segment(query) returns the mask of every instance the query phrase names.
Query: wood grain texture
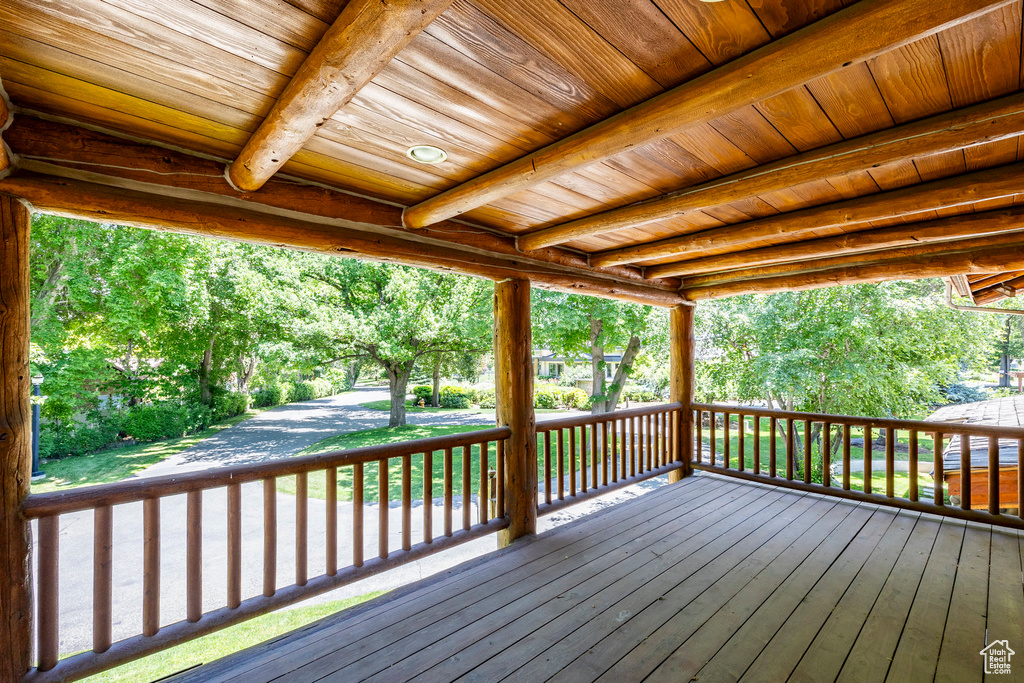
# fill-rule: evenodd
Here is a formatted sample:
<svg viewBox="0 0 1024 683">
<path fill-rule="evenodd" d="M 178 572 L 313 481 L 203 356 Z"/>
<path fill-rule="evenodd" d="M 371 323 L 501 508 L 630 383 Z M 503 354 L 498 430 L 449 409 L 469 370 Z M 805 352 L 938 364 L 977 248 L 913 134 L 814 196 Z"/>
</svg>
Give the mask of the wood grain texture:
<svg viewBox="0 0 1024 683">
<path fill-rule="evenodd" d="M 299 150 L 333 114 L 350 101 L 364 85 L 374 78 L 419 32 L 450 5 L 451 0 L 402 0 L 398 2 L 384 2 L 380 0 L 352 0 L 303 63 L 268 115 L 228 170 L 228 175 L 235 186 L 247 191 L 257 190 Z"/>
<path fill-rule="evenodd" d="M 505 510 L 510 523 L 508 528 L 499 532 L 499 546 L 507 546 L 519 537 L 536 533 L 538 482 L 537 478 L 536 425 L 533 406 L 532 337 L 530 313 L 530 281 L 519 278 L 503 280 L 496 283 L 494 297 L 494 337 L 496 416 L 498 426 L 508 426 L 513 432 L 505 442 L 504 493 Z"/>
<path fill-rule="evenodd" d="M 19 681 L 29 669 L 32 646 L 32 626 L 30 528 L 21 511 L 23 501 L 29 495 L 31 460 L 29 342 L 29 254 L 30 218 L 27 209 L 17 200 L 9 196 L 0 195 L 0 286 L 0 435 L 0 500 L 2 507 L 0 518 L 0 593 L 0 649 L 8 654 L 0 659 L 0 678 Z"/>
<path fill-rule="evenodd" d="M 3 132 L 11 122 L 11 118 L 5 95 L 4 94 L 2 84 L 0 84 L 0 173 L 2 173 L 10 167 L 10 159 L 3 141 Z"/>
<path fill-rule="evenodd" d="M 672 436 L 674 459 L 684 462 L 684 468 L 670 473 L 669 481 L 678 481 L 692 473 L 693 449 L 693 420 L 691 404 L 693 403 L 695 386 L 695 336 L 694 325 L 696 306 L 689 303 L 672 308 L 670 312 L 670 402 L 682 404 L 682 408 L 677 412 L 676 431 Z"/>
<path fill-rule="evenodd" d="M 438 222 L 580 167 L 679 132 L 798 86 L 966 20 L 1010 2 L 998 0 L 974 0 L 954 6 L 940 6 L 920 0 L 872 0 L 858 3 L 735 60 L 718 69 L 556 143 L 463 184 L 406 210 L 403 218 L 407 226 L 420 227 Z"/>
</svg>

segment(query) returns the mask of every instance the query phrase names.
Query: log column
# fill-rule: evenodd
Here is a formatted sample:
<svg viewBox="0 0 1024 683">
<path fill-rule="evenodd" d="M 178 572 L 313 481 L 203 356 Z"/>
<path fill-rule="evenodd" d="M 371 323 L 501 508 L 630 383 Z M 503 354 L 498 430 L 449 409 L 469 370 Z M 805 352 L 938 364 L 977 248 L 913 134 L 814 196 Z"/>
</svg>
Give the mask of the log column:
<svg viewBox="0 0 1024 683">
<path fill-rule="evenodd" d="M 31 651 L 31 587 L 30 528 L 21 511 L 22 503 L 29 492 L 31 468 L 29 337 L 29 211 L 17 200 L 0 194 L 0 506 L 0 647 L 0 680 L 17 681 L 29 670 Z"/>
<path fill-rule="evenodd" d="M 530 312 L 530 282 L 526 279 L 515 278 L 496 282 L 494 297 L 494 340 L 496 415 L 498 426 L 508 426 L 513 433 L 505 445 L 504 489 L 506 514 L 510 517 L 510 526 L 498 533 L 498 547 L 504 547 L 521 536 L 536 533 L 538 485 L 535 418 L 533 403 L 532 335 Z"/>
<path fill-rule="evenodd" d="M 695 305 L 686 304 L 673 307 L 670 313 L 670 401 L 683 404 L 675 435 L 676 449 L 676 457 L 684 463 L 684 468 L 669 472 L 669 482 L 676 482 L 692 474 L 692 465 L 694 442 L 692 412 L 692 407 L 694 396 L 695 351 L 695 336 L 694 331 Z"/>
</svg>

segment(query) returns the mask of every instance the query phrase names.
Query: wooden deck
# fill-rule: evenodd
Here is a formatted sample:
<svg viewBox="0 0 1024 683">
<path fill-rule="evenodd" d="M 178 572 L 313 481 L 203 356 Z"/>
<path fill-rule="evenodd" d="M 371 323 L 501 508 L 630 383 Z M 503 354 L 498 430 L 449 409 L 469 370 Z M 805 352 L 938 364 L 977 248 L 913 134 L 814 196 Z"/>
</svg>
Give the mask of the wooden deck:
<svg viewBox="0 0 1024 683">
<path fill-rule="evenodd" d="M 698 475 L 446 572 L 262 645 L 179 675 L 174 683 L 224 681 L 487 681 L 783 681 L 981 681 L 984 675 L 980 651 L 988 641 L 1008 639 L 1010 647 L 1024 652 L 1022 534 L 992 527 L 741 482 L 712 475 Z"/>
</svg>

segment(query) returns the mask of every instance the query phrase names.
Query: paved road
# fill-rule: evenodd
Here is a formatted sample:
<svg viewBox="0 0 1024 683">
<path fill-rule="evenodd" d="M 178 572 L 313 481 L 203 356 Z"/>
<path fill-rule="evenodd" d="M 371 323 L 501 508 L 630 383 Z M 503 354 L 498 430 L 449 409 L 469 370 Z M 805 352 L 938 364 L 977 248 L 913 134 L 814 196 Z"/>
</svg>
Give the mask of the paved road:
<svg viewBox="0 0 1024 683">
<path fill-rule="evenodd" d="M 369 390 L 277 408 L 232 427 L 146 472 L 148 476 L 291 455 L 313 443 L 340 432 L 387 425 L 387 413 L 360 408 L 357 404 L 386 397 L 385 391 Z M 63 515 L 60 526 L 60 649 L 64 654 L 91 648 L 93 519 L 91 512 Z M 142 505 L 138 503 L 114 507 L 113 611 L 115 640 L 141 632 L 142 572 Z M 161 623 L 166 625 L 181 620 L 185 613 L 185 496 L 179 494 L 161 500 Z M 203 605 L 207 611 L 223 606 L 226 600 L 227 505 L 225 489 L 215 489 L 203 493 Z M 393 588 L 446 569 L 495 549 L 495 537 L 486 537 L 316 597 L 309 602 L 331 600 Z M 261 482 L 242 485 L 242 554 L 252 560 L 243 563 L 243 599 L 262 592 L 263 502 Z M 295 497 L 278 493 L 278 587 L 294 584 L 295 552 Z M 645 482 L 544 517 L 539 527 L 543 530 L 583 516 L 597 509 L 664 484 L 664 478 Z M 326 527 L 326 507 L 323 500 L 308 500 L 309 576 L 324 573 Z M 409 413 L 411 424 L 492 424 L 493 414 L 458 415 L 430 413 Z M 339 563 L 344 566 L 351 561 L 352 505 L 339 501 Z M 367 504 L 364 511 L 364 557 L 375 557 L 378 548 L 376 504 Z M 396 501 L 389 515 L 389 547 L 401 548 L 401 515 Z M 417 543 L 423 536 L 423 503 L 416 501 L 412 517 L 412 540 Z M 435 501 L 433 516 L 435 538 L 443 534 L 443 515 L 440 501 Z M 456 495 L 454 518 L 461 519 L 461 498 Z M 476 496 L 468 500 L 474 520 L 478 514 Z M 557 414 L 543 414 L 548 420 Z"/>
</svg>

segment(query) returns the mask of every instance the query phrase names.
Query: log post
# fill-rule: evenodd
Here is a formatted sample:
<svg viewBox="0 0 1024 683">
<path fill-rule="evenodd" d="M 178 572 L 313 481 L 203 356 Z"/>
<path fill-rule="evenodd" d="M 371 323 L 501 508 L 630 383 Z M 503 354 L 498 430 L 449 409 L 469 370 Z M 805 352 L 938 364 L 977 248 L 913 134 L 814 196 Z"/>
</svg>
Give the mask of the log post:
<svg viewBox="0 0 1024 683">
<path fill-rule="evenodd" d="M 498 533 L 498 545 L 503 548 L 521 536 L 536 533 L 538 484 L 535 416 L 533 406 L 532 332 L 530 313 L 530 283 L 528 279 L 514 278 L 496 282 L 494 297 L 494 326 L 495 388 L 497 426 L 509 426 L 513 433 L 505 445 L 506 464 L 504 474 L 505 511 L 510 519 L 510 526 Z"/>
<path fill-rule="evenodd" d="M 694 397 L 694 384 L 695 342 L 694 328 L 695 306 L 691 304 L 684 304 L 673 307 L 670 312 L 670 401 L 682 403 L 682 407 L 675 434 L 676 458 L 684 463 L 684 468 L 669 472 L 669 482 L 676 482 L 692 474 L 693 445 L 693 434 L 692 406 Z"/>
<path fill-rule="evenodd" d="M 22 513 L 22 505 L 30 490 L 31 462 L 29 341 L 29 212 L 19 201 L 8 196 L 0 196 L 0 505 L 0 653 L 0 680 L 19 681 L 30 669 L 32 616 L 31 587 L 30 527 Z"/>
</svg>

